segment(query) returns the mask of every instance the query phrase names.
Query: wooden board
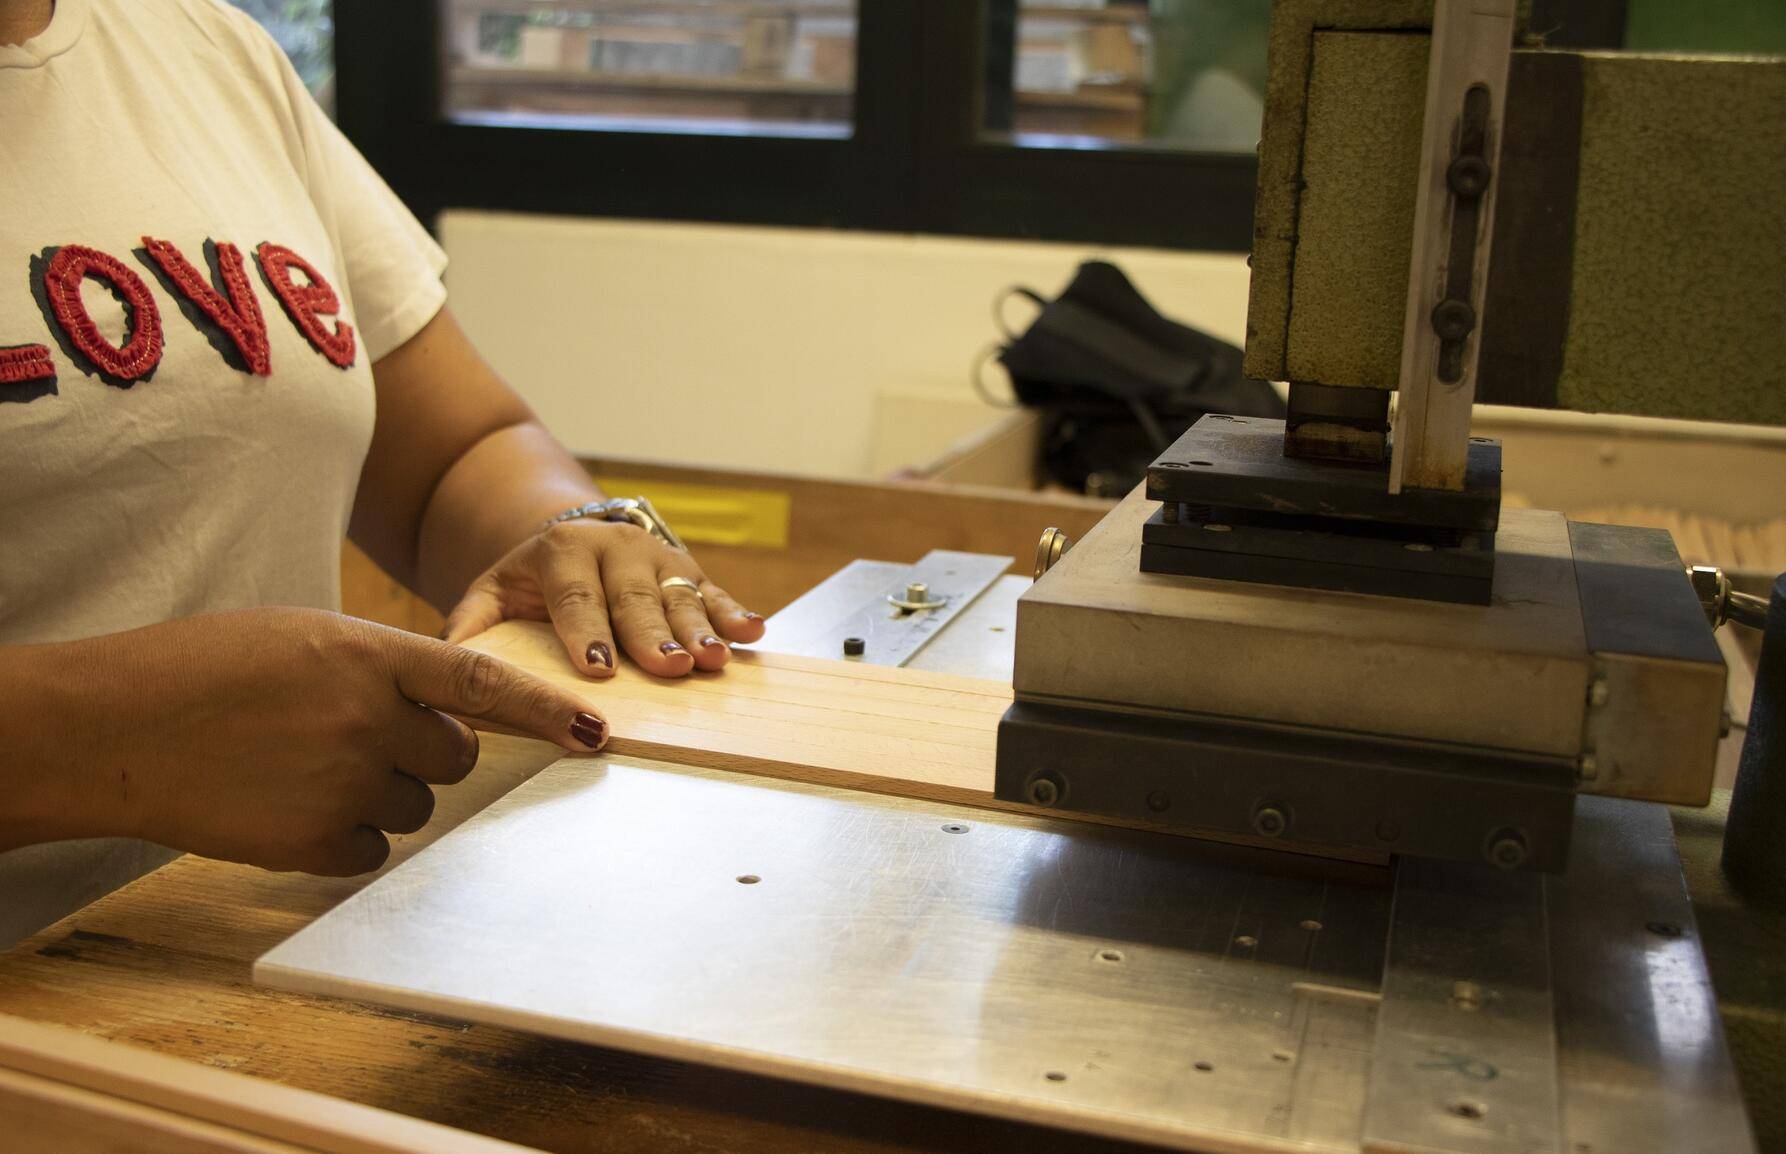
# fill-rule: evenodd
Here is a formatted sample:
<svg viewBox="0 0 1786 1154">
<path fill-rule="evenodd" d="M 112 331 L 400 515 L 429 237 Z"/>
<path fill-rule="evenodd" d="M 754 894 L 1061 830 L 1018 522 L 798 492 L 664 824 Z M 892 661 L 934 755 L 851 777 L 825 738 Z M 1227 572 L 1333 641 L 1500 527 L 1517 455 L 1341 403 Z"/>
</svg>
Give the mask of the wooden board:
<svg viewBox="0 0 1786 1154">
<path fill-rule="evenodd" d="M 195 1066 L 175 1059 L 0 1014 L 0 1126 L 10 1150 L 57 1150 L 65 1154 L 109 1154 L 121 1150 L 204 1154 L 524 1154 L 524 1148 L 240 1074 Z"/>
<path fill-rule="evenodd" d="M 997 723 L 1013 698 L 1008 685 L 911 669 L 738 650 L 724 672 L 673 680 L 650 677 L 624 661 L 614 678 L 596 682 L 575 671 L 551 627 L 536 622 L 508 621 L 469 641 L 468 646 L 516 665 L 576 693 L 602 712 L 612 727 L 607 752 L 865 791 L 1014 812 L 1058 816 L 1058 812 L 994 799 Z M 1290 847 L 1262 838 L 1075 813 L 1071 819 L 1283 850 Z M 1343 847 L 1298 845 L 1295 851 L 1372 864 L 1387 862 L 1387 856 Z"/>
</svg>

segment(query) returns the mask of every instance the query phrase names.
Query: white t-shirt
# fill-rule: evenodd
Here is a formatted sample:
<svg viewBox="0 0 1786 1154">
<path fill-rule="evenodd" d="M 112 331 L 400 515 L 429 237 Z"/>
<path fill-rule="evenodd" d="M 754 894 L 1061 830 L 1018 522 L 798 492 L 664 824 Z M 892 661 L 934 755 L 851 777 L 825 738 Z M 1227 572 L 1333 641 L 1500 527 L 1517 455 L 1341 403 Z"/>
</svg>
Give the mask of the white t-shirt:
<svg viewBox="0 0 1786 1154">
<path fill-rule="evenodd" d="M 213 610 L 268 604 L 339 608 L 339 551 L 374 421 L 372 363 L 417 333 L 443 305 L 445 255 L 313 102 L 280 50 L 249 17 L 214 0 L 58 0 L 49 27 L 24 45 L 0 45 L 0 643 L 72 640 Z M 0 943 L 37 927 L 165 854 L 110 841 L 29 848 L 0 856 Z"/>
</svg>

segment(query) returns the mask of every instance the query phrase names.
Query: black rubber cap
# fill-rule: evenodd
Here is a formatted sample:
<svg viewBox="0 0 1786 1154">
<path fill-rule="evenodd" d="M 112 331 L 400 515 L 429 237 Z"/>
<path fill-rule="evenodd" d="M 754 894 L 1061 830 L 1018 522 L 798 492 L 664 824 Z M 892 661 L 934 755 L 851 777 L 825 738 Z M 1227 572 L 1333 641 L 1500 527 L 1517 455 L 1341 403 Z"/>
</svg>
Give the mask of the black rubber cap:
<svg viewBox="0 0 1786 1154">
<path fill-rule="evenodd" d="M 844 639 L 843 646 L 843 652 L 845 656 L 862 656 L 865 652 L 865 642 L 862 638 L 853 637 Z"/>
</svg>

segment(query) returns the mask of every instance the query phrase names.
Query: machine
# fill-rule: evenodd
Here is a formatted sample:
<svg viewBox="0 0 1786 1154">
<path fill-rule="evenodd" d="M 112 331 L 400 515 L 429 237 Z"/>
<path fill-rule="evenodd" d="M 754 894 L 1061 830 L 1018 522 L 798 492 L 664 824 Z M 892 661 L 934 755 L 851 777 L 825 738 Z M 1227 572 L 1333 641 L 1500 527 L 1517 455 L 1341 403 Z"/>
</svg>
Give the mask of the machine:
<svg viewBox="0 0 1786 1154">
<path fill-rule="evenodd" d="M 1208 415 L 1152 463 L 1145 484 L 1068 554 L 1053 540 L 1017 613 L 1016 700 L 1000 728 L 997 796 L 1011 801 L 1291 842 L 1557 872 L 1566 865 L 1578 793 L 1705 805 L 1724 719 L 1725 668 L 1699 597 L 1667 532 L 1567 522 L 1560 514 L 1501 507 L 1501 445 L 1469 433 L 1473 402 L 1493 400 L 1769 422 L 1786 420 L 1781 327 L 1762 328 L 1785 296 L 1777 267 L 1786 221 L 1773 206 L 1704 219 L 1736 189 L 1771 183 L 1786 166 L 1778 109 L 1786 106 L 1786 66 L 1777 61 L 1663 60 L 1551 51 L 1529 41 L 1516 0 L 1427 4 L 1283 2 L 1275 6 L 1246 365 L 1254 375 L 1290 381 L 1287 421 Z M 1664 275 L 1631 275 L 1647 249 L 1669 263 Z M 1739 91 L 1773 99 L 1755 105 L 1714 103 Z M 1688 348 L 1692 374 L 1666 378 Z M 1707 285 L 1730 308 L 1707 310 Z"/>
</svg>

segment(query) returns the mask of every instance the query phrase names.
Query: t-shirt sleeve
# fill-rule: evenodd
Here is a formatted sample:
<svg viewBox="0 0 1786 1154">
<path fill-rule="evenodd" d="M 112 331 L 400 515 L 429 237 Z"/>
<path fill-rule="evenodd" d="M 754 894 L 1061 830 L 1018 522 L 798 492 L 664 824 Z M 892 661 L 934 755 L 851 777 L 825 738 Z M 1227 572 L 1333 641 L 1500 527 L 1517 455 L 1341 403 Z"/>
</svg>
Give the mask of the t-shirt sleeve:
<svg viewBox="0 0 1786 1154">
<path fill-rule="evenodd" d="M 444 251 L 348 139 L 322 111 L 277 44 L 244 13 L 230 11 L 253 41 L 260 68 L 275 71 L 289 115 L 295 166 L 335 244 L 346 293 L 369 360 L 374 362 L 412 338 L 439 312 L 447 297 L 441 277 L 448 262 Z"/>
</svg>

